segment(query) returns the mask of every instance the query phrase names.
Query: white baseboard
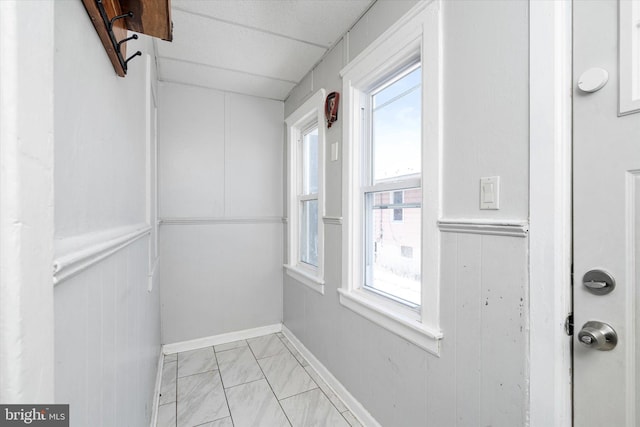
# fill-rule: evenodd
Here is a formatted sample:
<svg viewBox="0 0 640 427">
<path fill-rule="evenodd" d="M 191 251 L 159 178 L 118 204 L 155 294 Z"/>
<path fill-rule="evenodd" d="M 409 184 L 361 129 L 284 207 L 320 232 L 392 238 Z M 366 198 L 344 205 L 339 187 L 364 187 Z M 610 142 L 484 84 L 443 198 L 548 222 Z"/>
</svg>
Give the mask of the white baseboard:
<svg viewBox="0 0 640 427">
<path fill-rule="evenodd" d="M 159 402 L 161 387 L 162 373 L 163 369 L 164 355 L 162 351 L 160 351 L 157 368 L 155 387 L 154 391 L 152 409 L 150 427 L 156 427 Z"/>
<path fill-rule="evenodd" d="M 285 325 L 282 325 L 282 332 L 334 392 L 345 404 L 353 414 L 364 427 L 382 427 L 375 419 L 362 405 L 331 373 L 298 339 Z"/>
<path fill-rule="evenodd" d="M 199 349 L 210 346 L 222 344 L 239 340 L 253 338 L 282 331 L 282 323 L 271 325 L 227 333 L 180 342 L 163 345 L 163 354 L 172 354 L 187 351 Z"/>
</svg>

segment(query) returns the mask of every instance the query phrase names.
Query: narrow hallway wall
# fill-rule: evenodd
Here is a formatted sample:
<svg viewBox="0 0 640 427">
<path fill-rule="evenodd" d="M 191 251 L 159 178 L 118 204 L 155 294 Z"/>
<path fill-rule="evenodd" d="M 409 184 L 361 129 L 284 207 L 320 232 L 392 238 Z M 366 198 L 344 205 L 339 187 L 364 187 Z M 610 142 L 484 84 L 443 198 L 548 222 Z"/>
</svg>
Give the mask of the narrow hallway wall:
<svg viewBox="0 0 640 427">
<path fill-rule="evenodd" d="M 160 345 L 159 292 L 150 279 L 150 254 L 153 229 L 148 211 L 153 144 L 152 115 L 155 74 L 154 63 L 146 54 L 154 54 L 151 40 L 145 36 L 128 44 L 129 51 L 140 49 L 145 55 L 130 61 L 127 78 L 117 77 L 81 1 L 55 1 L 55 169 L 54 173 L 55 215 L 54 303 L 55 309 L 55 402 L 70 404 L 71 426 L 141 426 L 150 424 Z"/>
<path fill-rule="evenodd" d="M 159 212 L 162 223 L 160 234 L 160 271 L 162 315 L 162 342 L 168 344 L 278 323 L 282 320 L 282 264 L 283 102 L 172 83 L 160 83 L 159 132 Z"/>
<path fill-rule="evenodd" d="M 501 236 L 479 233 L 464 227 L 466 223 L 489 224 L 496 221 L 517 224 L 528 220 L 528 2 L 474 1 L 441 1 L 443 44 L 443 196 L 442 219 L 458 225 L 457 230 L 441 231 L 440 324 L 444 336 L 439 357 L 429 353 L 341 305 L 337 291 L 342 285 L 342 227 L 334 220 L 325 222 L 325 295 L 321 295 L 286 275 L 284 290 L 284 324 L 383 426 L 429 427 L 450 426 L 526 426 L 528 406 L 528 275 L 528 240 L 525 231 Z M 344 38 L 292 92 L 284 104 L 286 117 L 319 89 L 343 92 L 340 70 L 354 58 L 417 2 L 379 0 Z M 326 217 L 342 217 L 342 154 L 338 160 L 326 164 Z M 479 177 L 497 175 L 502 178 L 501 210 L 479 211 Z M 326 133 L 327 151 L 333 142 L 339 142 L 342 150 L 345 110 L 341 110 L 338 121 Z"/>
</svg>

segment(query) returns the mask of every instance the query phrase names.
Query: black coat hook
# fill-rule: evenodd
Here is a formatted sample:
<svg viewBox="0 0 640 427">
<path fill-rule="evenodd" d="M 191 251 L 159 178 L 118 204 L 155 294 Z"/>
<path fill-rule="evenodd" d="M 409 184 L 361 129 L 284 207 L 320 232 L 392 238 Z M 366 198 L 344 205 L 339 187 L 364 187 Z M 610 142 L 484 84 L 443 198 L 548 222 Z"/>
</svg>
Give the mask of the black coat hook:
<svg viewBox="0 0 640 427">
<path fill-rule="evenodd" d="M 137 56 L 141 56 L 142 54 L 142 52 L 140 51 L 138 51 L 132 55 L 128 58 L 126 59 L 125 64 L 125 69 L 128 62 L 132 59 Z"/>
<path fill-rule="evenodd" d="M 126 17 L 130 18 L 134 16 L 133 12 L 128 12 L 128 13 L 116 16 L 112 18 L 111 19 L 109 23 L 109 29 L 111 29 L 113 28 L 113 24 L 118 20 Z"/>
<path fill-rule="evenodd" d="M 111 42 L 111 44 L 117 56 L 119 62 L 126 75 L 128 62 L 136 56 L 141 56 L 143 52 L 138 51 L 125 60 L 122 54 L 121 45 L 131 40 L 137 40 L 139 35 L 135 34 L 120 41 L 117 40 L 113 31 L 113 25 L 117 20 L 125 18 L 131 18 L 135 15 L 131 11 L 124 14 L 118 15 L 110 19 L 108 17 L 104 7 L 103 0 L 95 0 L 97 6 Z"/>
<path fill-rule="evenodd" d="M 136 40 L 138 39 L 138 35 L 136 34 L 132 35 L 132 36 L 119 41 L 117 47 L 118 45 L 118 50 L 120 47 L 120 45 L 128 41 L 133 39 Z"/>
</svg>

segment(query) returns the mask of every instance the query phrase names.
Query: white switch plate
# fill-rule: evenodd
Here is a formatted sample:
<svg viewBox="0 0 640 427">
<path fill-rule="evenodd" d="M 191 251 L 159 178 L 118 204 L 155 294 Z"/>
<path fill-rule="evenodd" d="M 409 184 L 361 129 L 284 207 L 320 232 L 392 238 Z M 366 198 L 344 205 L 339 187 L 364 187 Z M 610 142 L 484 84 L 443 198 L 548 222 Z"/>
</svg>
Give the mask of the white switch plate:
<svg viewBox="0 0 640 427">
<path fill-rule="evenodd" d="M 492 177 L 482 177 L 480 180 L 480 210 L 499 210 L 500 180 L 500 176 L 494 176 Z"/>
<path fill-rule="evenodd" d="M 337 161 L 338 159 L 338 155 L 339 143 L 337 142 L 335 142 L 331 144 L 331 161 Z"/>
</svg>

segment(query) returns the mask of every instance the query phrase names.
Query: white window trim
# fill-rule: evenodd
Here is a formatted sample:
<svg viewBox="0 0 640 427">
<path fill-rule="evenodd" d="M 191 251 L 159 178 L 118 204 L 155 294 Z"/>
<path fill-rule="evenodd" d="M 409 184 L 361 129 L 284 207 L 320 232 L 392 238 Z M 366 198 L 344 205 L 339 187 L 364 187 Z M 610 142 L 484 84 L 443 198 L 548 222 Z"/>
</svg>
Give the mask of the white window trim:
<svg viewBox="0 0 640 427">
<path fill-rule="evenodd" d="M 640 89 L 634 84 L 637 80 L 640 74 L 640 56 L 638 52 L 637 42 L 640 31 L 640 6 L 636 5 L 630 1 L 620 1 L 619 6 L 619 116 L 640 112 Z"/>
<path fill-rule="evenodd" d="M 284 266 L 286 273 L 295 280 L 319 293 L 324 295 L 324 223 L 323 219 L 325 211 L 325 147 L 324 104 L 326 93 L 325 89 L 320 89 L 285 120 L 287 127 L 288 159 L 288 177 L 287 188 L 288 210 L 288 247 L 287 262 Z M 303 132 L 309 128 L 309 124 L 317 121 L 318 130 L 318 210 L 318 268 L 299 262 L 299 257 L 300 218 L 298 206 L 300 196 L 298 192 L 301 184 L 300 161 L 302 155 L 300 142 Z"/>
<path fill-rule="evenodd" d="M 442 101 L 441 97 L 442 59 L 440 12 L 440 2 L 436 0 L 429 2 L 420 2 L 345 67 L 340 73 L 343 79 L 344 142 L 343 147 L 343 266 L 342 288 L 338 289 L 341 304 L 383 327 L 434 354 L 439 356 L 440 340 L 444 337 L 439 325 L 440 249 L 440 232 L 437 225 L 441 215 Z M 363 289 L 361 259 L 364 243 L 361 227 L 363 208 L 360 195 L 363 160 L 361 142 L 360 96 L 373 87 L 378 80 L 419 55 L 421 59 L 422 69 L 422 139 L 422 193 L 423 197 L 422 218 L 422 302 L 420 312 Z"/>
</svg>

